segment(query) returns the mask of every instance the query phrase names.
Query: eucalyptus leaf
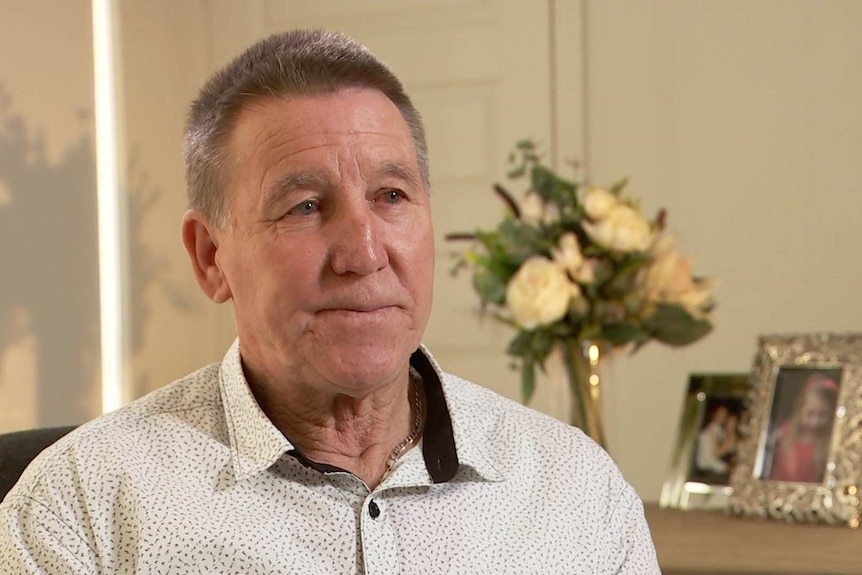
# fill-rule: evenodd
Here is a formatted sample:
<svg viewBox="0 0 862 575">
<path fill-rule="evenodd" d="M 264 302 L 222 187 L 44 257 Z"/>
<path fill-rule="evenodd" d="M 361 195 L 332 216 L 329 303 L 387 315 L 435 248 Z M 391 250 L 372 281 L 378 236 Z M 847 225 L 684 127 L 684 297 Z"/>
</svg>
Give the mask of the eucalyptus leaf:
<svg viewBox="0 0 862 575">
<path fill-rule="evenodd" d="M 497 305 L 501 305 L 505 302 L 506 284 L 502 278 L 487 268 L 483 267 L 475 267 L 473 277 L 473 286 L 483 301 Z"/>
<path fill-rule="evenodd" d="M 628 177 L 621 180 L 615 183 L 610 187 L 610 191 L 615 195 L 620 196 L 627 185 L 629 181 Z"/>
<path fill-rule="evenodd" d="M 522 363 L 522 403 L 528 404 L 534 394 L 535 386 L 535 367 L 533 363 L 526 361 Z"/>
<path fill-rule="evenodd" d="M 649 319 L 646 324 L 654 338 L 666 344 L 673 346 L 680 346 L 689 344 L 703 337 L 711 331 L 712 327 L 708 321 L 696 319 L 687 313 L 681 306 L 668 304 L 660 304 L 653 315 Z"/>
<path fill-rule="evenodd" d="M 555 198 L 555 179 L 553 174 L 546 167 L 539 165 L 534 165 L 531 170 L 531 181 L 533 189 L 537 192 L 542 199 L 547 202 L 554 202 Z"/>
<path fill-rule="evenodd" d="M 507 347 L 506 353 L 513 356 L 523 358 L 528 357 L 532 348 L 532 338 L 533 336 L 531 331 L 519 331 L 513 339 L 509 343 Z"/>
<path fill-rule="evenodd" d="M 551 332 L 547 329 L 539 329 L 534 332 L 533 343 L 533 351 L 534 357 L 538 363 L 543 363 L 553 348 L 554 342 L 554 338 Z"/>
<path fill-rule="evenodd" d="M 516 179 L 524 176 L 526 172 L 526 168 L 525 164 L 515 168 L 507 172 L 507 177 L 511 179 Z"/>
<path fill-rule="evenodd" d="M 614 324 L 602 326 L 600 338 L 607 341 L 615 347 L 634 341 L 638 340 L 644 336 L 645 332 L 636 325 L 627 323 Z"/>
<path fill-rule="evenodd" d="M 518 265 L 531 256 L 541 252 L 545 249 L 541 230 L 537 228 L 512 219 L 505 219 L 499 228 L 497 240 L 501 249 L 505 252 L 508 259 L 511 263 Z"/>
</svg>

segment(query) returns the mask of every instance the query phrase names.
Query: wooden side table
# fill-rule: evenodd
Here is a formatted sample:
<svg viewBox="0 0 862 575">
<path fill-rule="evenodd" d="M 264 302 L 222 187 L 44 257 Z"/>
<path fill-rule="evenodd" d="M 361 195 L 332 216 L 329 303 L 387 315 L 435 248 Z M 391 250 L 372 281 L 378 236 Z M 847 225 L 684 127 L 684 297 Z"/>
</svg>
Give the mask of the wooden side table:
<svg viewBox="0 0 862 575">
<path fill-rule="evenodd" d="M 645 509 L 655 544 L 660 565 L 664 575 L 862 575 L 862 532 L 845 527 L 818 525 L 792 525 L 776 521 L 740 518 L 713 511 L 686 511 L 662 509 L 655 504 L 646 504 Z"/>
</svg>

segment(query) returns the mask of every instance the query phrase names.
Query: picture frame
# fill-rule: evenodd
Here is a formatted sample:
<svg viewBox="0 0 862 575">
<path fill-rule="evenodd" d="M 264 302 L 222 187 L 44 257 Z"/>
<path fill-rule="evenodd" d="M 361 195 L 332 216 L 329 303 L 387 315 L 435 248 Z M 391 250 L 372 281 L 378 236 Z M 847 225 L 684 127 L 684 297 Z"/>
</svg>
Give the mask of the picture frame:
<svg viewBox="0 0 862 575">
<path fill-rule="evenodd" d="M 860 517 L 859 485 L 862 480 L 862 334 L 799 334 L 760 336 L 751 374 L 752 385 L 738 453 L 739 461 L 731 476 L 730 511 L 743 516 L 778 519 L 790 522 L 808 522 L 859 527 Z"/>
<path fill-rule="evenodd" d="M 662 507 L 679 509 L 726 510 L 731 491 L 730 476 L 737 459 L 739 428 L 750 389 L 749 373 L 692 373 L 689 379 L 679 423 L 676 441 L 669 470 L 663 485 L 659 503 Z"/>
</svg>

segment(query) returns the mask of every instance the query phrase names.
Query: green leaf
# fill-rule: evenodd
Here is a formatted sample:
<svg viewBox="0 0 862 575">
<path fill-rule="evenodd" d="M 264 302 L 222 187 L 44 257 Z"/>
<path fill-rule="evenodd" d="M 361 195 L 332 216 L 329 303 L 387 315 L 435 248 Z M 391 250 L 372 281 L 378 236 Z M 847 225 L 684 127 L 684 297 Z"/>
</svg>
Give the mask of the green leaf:
<svg viewBox="0 0 862 575">
<path fill-rule="evenodd" d="M 522 401 L 524 404 L 528 404 L 533 395 L 535 388 L 535 368 L 533 363 L 526 361 L 522 363 Z"/>
<path fill-rule="evenodd" d="M 534 331 L 533 344 L 533 355 L 538 363 L 543 364 L 553 347 L 554 343 L 553 335 L 549 329 L 539 329 Z"/>
<path fill-rule="evenodd" d="M 541 253 L 544 249 L 542 234 L 541 230 L 537 228 L 512 218 L 508 218 L 502 222 L 498 229 L 497 241 L 500 252 L 498 256 L 516 267 L 520 266 L 528 257 Z"/>
<path fill-rule="evenodd" d="M 628 183 L 628 178 L 625 178 L 615 183 L 611 186 L 610 190 L 614 195 L 620 196 Z"/>
<path fill-rule="evenodd" d="M 680 346 L 689 344 L 707 335 L 712 329 L 710 322 L 693 318 L 681 306 L 666 304 L 660 304 L 655 312 L 645 323 L 654 338 L 663 343 L 674 346 Z"/>
<path fill-rule="evenodd" d="M 644 331 L 634 324 L 624 323 L 612 324 L 603 326 L 600 333 L 600 338 L 607 341 L 615 347 L 625 344 L 631 341 L 637 341 L 646 335 Z"/>
<path fill-rule="evenodd" d="M 515 146 L 518 150 L 523 151 L 533 151 L 535 148 L 535 144 L 532 140 L 528 139 L 523 139 L 518 141 Z"/>
<path fill-rule="evenodd" d="M 652 260 L 649 256 L 642 254 L 629 254 L 619 260 L 610 277 L 605 288 L 606 293 L 611 297 L 624 296 L 630 293 L 635 285 L 640 269 Z"/>
<path fill-rule="evenodd" d="M 472 283 L 474 288 L 482 300 L 497 305 L 501 305 L 505 302 L 506 284 L 505 280 L 486 267 L 481 266 L 477 266 L 474 270 Z"/>
<path fill-rule="evenodd" d="M 529 356 L 532 345 L 532 332 L 528 331 L 519 331 L 513 339 L 509 343 L 506 350 L 506 353 L 513 356 L 524 358 Z"/>
<path fill-rule="evenodd" d="M 522 165 L 518 167 L 511 170 L 507 173 L 507 177 L 511 179 L 516 179 L 520 178 L 524 176 L 526 172 L 526 165 Z"/>
<path fill-rule="evenodd" d="M 539 165 L 534 165 L 531 171 L 531 181 L 533 189 L 538 193 L 541 198 L 547 202 L 551 202 L 556 203 L 555 199 L 555 176 L 550 170 L 543 166 Z"/>
</svg>

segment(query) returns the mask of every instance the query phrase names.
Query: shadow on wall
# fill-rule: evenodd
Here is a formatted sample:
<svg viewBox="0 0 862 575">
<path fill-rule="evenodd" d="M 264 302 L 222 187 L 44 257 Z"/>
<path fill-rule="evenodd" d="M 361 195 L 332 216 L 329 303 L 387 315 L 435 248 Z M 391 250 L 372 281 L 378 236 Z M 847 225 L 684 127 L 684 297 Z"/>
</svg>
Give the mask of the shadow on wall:
<svg viewBox="0 0 862 575">
<path fill-rule="evenodd" d="M 161 291 L 172 310 L 189 314 L 194 309 L 193 298 L 173 280 L 165 258 L 158 257 L 146 243 L 144 226 L 147 215 L 151 213 L 159 199 L 159 192 L 150 182 L 146 172 L 140 165 L 140 159 L 134 152 L 128 162 L 128 220 L 129 254 L 130 259 L 129 298 L 131 319 L 129 332 L 131 352 L 134 356 L 145 344 L 145 327 L 152 314 L 152 307 L 149 300 L 152 294 L 148 293 L 152 288 Z M 134 372 L 132 396 L 137 397 L 154 388 L 151 383 L 149 373 L 140 367 Z"/>
<path fill-rule="evenodd" d="M 38 390 L 34 425 L 55 425 L 80 422 L 93 416 L 99 360 L 98 333 L 98 269 L 94 151 L 90 136 L 86 134 L 65 150 L 61 158 L 54 164 L 47 159 L 44 135 L 31 133 L 23 116 L 11 114 L 12 99 L 0 83 L 0 182 L 5 192 L 0 207 L 0 355 L 22 338 L 31 335 L 36 339 Z M 24 383 L 8 382 L 5 388 L 12 390 Z"/>
<path fill-rule="evenodd" d="M 31 133 L 23 116 L 11 114 L 12 100 L 0 82 L 0 356 L 23 338 L 34 337 L 36 345 L 37 402 L 34 425 L 45 426 L 80 423 L 99 414 L 99 319 L 97 209 L 94 145 L 86 128 L 78 141 L 67 147 L 59 161 L 49 162 L 43 135 Z M 159 197 L 134 155 L 129 162 L 128 190 L 130 281 L 130 350 L 133 355 L 144 345 L 145 326 L 153 311 L 148 301 L 150 287 L 162 290 L 173 310 L 189 312 L 193 306 L 191 298 L 171 281 L 165 261 L 152 253 L 143 236 L 143 223 Z M 132 393 L 136 396 L 149 385 L 147 373 L 140 369 L 134 376 Z M 24 382 L 6 382 L 5 389 L 13 390 Z M 83 112 L 82 121 L 88 121 L 88 113 Z"/>
</svg>

